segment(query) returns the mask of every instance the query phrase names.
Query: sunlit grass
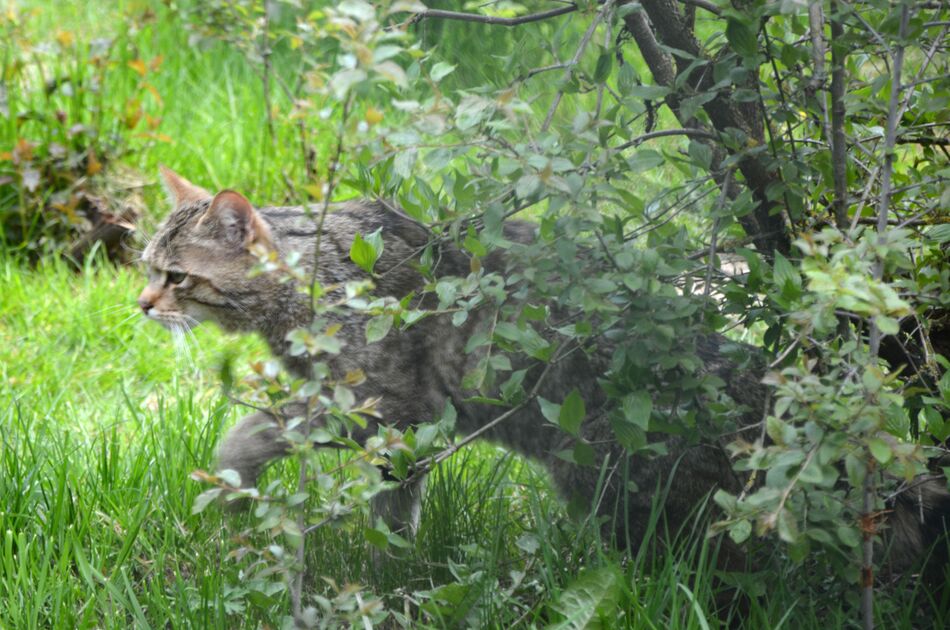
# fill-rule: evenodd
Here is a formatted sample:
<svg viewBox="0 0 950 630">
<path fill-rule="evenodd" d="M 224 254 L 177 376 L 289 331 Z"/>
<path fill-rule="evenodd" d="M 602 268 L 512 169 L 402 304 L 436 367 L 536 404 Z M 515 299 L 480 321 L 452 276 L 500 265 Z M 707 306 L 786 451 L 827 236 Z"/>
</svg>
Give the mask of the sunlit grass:
<svg viewBox="0 0 950 630">
<path fill-rule="evenodd" d="M 288 607 L 284 597 L 260 610 L 246 606 L 239 563 L 228 557 L 232 528 L 216 508 L 192 516 L 192 501 L 204 487 L 188 478 L 193 469 L 211 469 L 218 439 L 242 411 L 231 407 L 220 393 L 218 366 L 229 356 L 238 370 L 268 353 L 261 341 L 200 327 L 178 347 L 165 330 L 140 318 L 134 301 L 143 281 L 137 269 L 92 264 L 78 273 L 50 258 L 34 268 L 0 257 L 0 628 L 219 628 L 272 627 Z M 380 566 L 372 565 L 360 515 L 308 537 L 308 589 L 325 592 L 323 577 L 364 584 L 418 626 L 425 621 L 432 627 L 543 627 L 560 618 L 552 611 L 564 591 L 587 569 L 618 568 L 617 606 L 604 627 L 703 628 L 721 625 L 714 611 L 718 586 L 707 562 L 710 547 L 695 543 L 667 553 L 627 556 L 600 542 L 596 527 L 580 528 L 566 516 L 539 468 L 491 445 L 479 444 L 450 459 L 432 474 L 424 502 L 421 528 L 411 548 Z M 159 139 L 128 138 L 132 149 L 121 161 L 152 178 L 146 189 L 154 219 L 166 212 L 155 169 L 162 162 L 209 189 L 237 187 L 262 205 L 284 194 L 283 171 L 300 168 L 300 151 L 288 99 L 275 89 L 275 139 L 264 132 L 265 104 L 260 73 L 239 51 L 220 43 L 193 43 L 160 2 L 53 2 L 34 0 L 16 6 L 38 9 L 31 26 L 36 41 L 51 41 L 64 30 L 87 39 L 116 38 L 121 62 L 163 59 L 146 77 L 160 97 L 134 93 L 135 73 L 126 67 L 104 95 L 118 103 L 141 96 L 151 115 L 161 118 Z M 835 589 L 811 582 L 807 566 L 772 567 L 740 580 L 754 594 L 746 627 L 824 628 L 848 625 L 848 601 L 821 595 Z M 910 586 L 879 606 L 887 627 L 918 627 L 924 598 Z M 275 57 L 275 72 L 293 75 L 295 59 Z M 326 152 L 333 135 L 313 129 L 318 151 Z M 517 584 L 517 604 L 501 596 Z M 424 604 L 420 592 L 429 593 L 441 605 Z M 24 123 L 23 133 L 42 132 Z"/>
</svg>

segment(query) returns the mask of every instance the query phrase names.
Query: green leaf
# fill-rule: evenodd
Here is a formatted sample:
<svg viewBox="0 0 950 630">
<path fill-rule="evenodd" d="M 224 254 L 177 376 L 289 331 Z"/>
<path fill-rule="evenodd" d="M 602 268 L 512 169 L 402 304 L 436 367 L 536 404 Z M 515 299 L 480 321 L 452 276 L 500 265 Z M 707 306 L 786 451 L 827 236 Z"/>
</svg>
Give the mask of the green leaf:
<svg viewBox="0 0 950 630">
<path fill-rule="evenodd" d="M 218 472 L 218 477 L 226 484 L 232 487 L 237 488 L 241 487 L 242 481 L 240 475 L 236 470 L 230 469 L 225 469 Z"/>
<path fill-rule="evenodd" d="M 389 314 L 384 314 L 367 320 L 365 335 L 367 343 L 373 343 L 382 339 L 387 335 L 391 328 L 393 323 L 393 316 Z"/>
<path fill-rule="evenodd" d="M 883 465 L 888 463 L 892 459 L 893 453 L 890 444 L 880 437 L 872 437 L 868 442 L 868 448 L 875 459 Z"/>
<path fill-rule="evenodd" d="M 515 187 L 515 191 L 519 198 L 523 199 L 527 198 L 536 191 L 537 191 L 541 183 L 539 178 L 536 174 L 528 173 L 519 179 Z"/>
<path fill-rule="evenodd" d="M 848 453 L 845 458 L 845 467 L 851 487 L 858 488 L 863 484 L 867 472 L 866 463 L 852 453 Z"/>
<path fill-rule="evenodd" d="M 469 252 L 478 257 L 483 257 L 487 255 L 488 251 L 478 238 L 473 233 L 468 233 L 463 241 L 463 245 Z"/>
<path fill-rule="evenodd" d="M 783 508 L 778 515 L 777 522 L 777 530 L 780 538 L 787 543 L 794 543 L 799 539 L 800 533 L 794 515 L 787 509 Z"/>
<path fill-rule="evenodd" d="M 735 543 L 740 544 L 747 540 L 751 534 L 752 528 L 751 524 L 747 519 L 742 519 L 733 524 L 728 531 L 730 537 Z"/>
<path fill-rule="evenodd" d="M 450 64 L 446 62 L 437 62 L 432 68 L 430 72 L 430 76 L 433 81 L 438 82 L 456 69 L 456 65 Z"/>
<path fill-rule="evenodd" d="M 938 243 L 942 244 L 950 242 L 950 223 L 936 225 L 929 228 L 926 233 L 929 238 Z"/>
<path fill-rule="evenodd" d="M 381 550 L 386 550 L 389 544 L 389 542 L 387 534 L 377 529 L 371 528 L 366 528 L 364 531 L 364 536 L 369 543 Z"/>
<path fill-rule="evenodd" d="M 611 415 L 610 423 L 618 442 L 626 449 L 632 453 L 644 448 L 647 443 L 647 435 L 644 429 L 637 426 L 614 414 Z"/>
<path fill-rule="evenodd" d="M 738 504 L 736 497 L 724 490 L 718 488 L 713 496 L 713 501 L 728 513 L 736 511 Z"/>
<path fill-rule="evenodd" d="M 626 396 L 623 400 L 622 407 L 624 418 L 628 421 L 645 430 L 648 429 L 650 417 L 653 407 L 652 399 L 648 393 L 644 391 L 640 391 Z"/>
<path fill-rule="evenodd" d="M 562 403 L 558 417 L 558 423 L 560 427 L 572 435 L 578 436 L 579 432 L 580 426 L 586 415 L 585 404 L 576 387 L 568 395 Z"/>
<path fill-rule="evenodd" d="M 836 529 L 836 533 L 839 540 L 848 547 L 855 548 L 860 544 L 860 536 L 857 528 L 841 525 Z"/>
<path fill-rule="evenodd" d="M 625 63 L 621 66 L 617 79 L 619 91 L 624 95 L 629 95 L 632 89 L 636 87 L 638 79 L 636 72 L 631 63 Z"/>
<path fill-rule="evenodd" d="M 750 24 L 730 17 L 727 22 L 725 33 L 726 37 L 734 51 L 743 57 L 755 57 L 758 48 L 757 35 L 757 29 Z"/>
<path fill-rule="evenodd" d="M 560 415 L 561 405 L 551 402 L 540 396 L 537 397 L 537 398 L 542 414 L 547 420 L 553 424 L 558 424 L 558 420 Z"/>
<path fill-rule="evenodd" d="M 797 271 L 785 257 L 780 252 L 776 251 L 773 269 L 773 280 L 777 288 L 784 293 L 787 289 L 796 295 L 801 291 L 802 281 Z"/>
<path fill-rule="evenodd" d="M 402 67 L 392 61 L 389 60 L 374 64 L 374 70 L 383 77 L 400 87 L 404 87 L 408 84 L 408 79 L 406 74 Z"/>
<path fill-rule="evenodd" d="M 603 83 L 609 76 L 612 68 L 613 56 L 610 51 L 605 51 L 598 57 L 593 77 L 593 81 L 596 83 Z"/>
<path fill-rule="evenodd" d="M 349 251 L 351 260 L 366 272 L 372 274 L 374 266 L 381 255 L 383 251 L 384 247 L 380 228 L 365 237 L 357 233 Z"/>
<path fill-rule="evenodd" d="M 567 630 L 580 630 L 584 628 L 594 627 L 599 617 L 613 618 L 616 613 L 621 590 L 617 567 L 607 566 L 601 568 L 583 571 L 574 582 L 565 589 L 555 603 L 551 604 L 551 608 L 565 618 L 559 622 L 549 625 L 548 629 Z"/>
<path fill-rule="evenodd" d="M 197 496 L 192 507 L 192 514 L 199 514 L 212 502 L 220 495 L 223 490 L 222 488 L 212 488 L 204 492 Z"/>
<path fill-rule="evenodd" d="M 366 80 L 368 76 L 364 70 L 358 68 L 356 69 L 348 69 L 339 71 L 333 74 L 329 81 L 329 85 L 337 99 L 343 100 L 352 87 Z"/>
<path fill-rule="evenodd" d="M 533 534 L 527 533 L 524 534 L 515 541 L 516 546 L 525 551 L 528 555 L 532 555 L 541 547 L 537 537 Z"/>
<path fill-rule="evenodd" d="M 355 403 L 355 396 L 351 389 L 341 384 L 337 384 L 334 389 L 333 398 L 336 405 L 344 412 L 349 411 Z"/>
<path fill-rule="evenodd" d="M 712 151 L 708 144 L 695 140 L 689 142 L 688 153 L 694 163 L 704 169 L 709 169 L 712 161 Z"/>
<path fill-rule="evenodd" d="M 596 454 L 592 446 L 586 442 L 578 440 L 573 449 L 573 461 L 577 464 L 583 466 L 594 466 Z"/>
<path fill-rule="evenodd" d="M 881 333 L 885 335 L 894 335 L 898 334 L 900 328 L 897 320 L 893 318 L 885 316 L 878 316 L 875 320 Z"/>
</svg>

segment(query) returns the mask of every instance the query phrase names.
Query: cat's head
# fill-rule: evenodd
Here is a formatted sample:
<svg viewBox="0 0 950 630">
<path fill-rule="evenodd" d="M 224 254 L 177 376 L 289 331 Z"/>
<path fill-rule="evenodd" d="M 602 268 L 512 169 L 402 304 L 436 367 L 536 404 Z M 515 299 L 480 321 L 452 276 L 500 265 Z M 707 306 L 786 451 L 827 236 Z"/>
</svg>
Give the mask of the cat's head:
<svg viewBox="0 0 950 630">
<path fill-rule="evenodd" d="M 255 292 L 254 281 L 247 276 L 258 258 L 249 252 L 254 245 L 269 247 L 271 237 L 268 227 L 247 199 L 239 193 L 229 190 L 213 195 L 168 169 L 161 167 L 161 176 L 175 206 L 144 250 L 142 257 L 148 271 L 148 284 L 137 300 L 145 316 L 173 330 L 190 329 L 202 321 L 211 320 L 230 330 L 253 329 L 256 323 L 251 318 L 252 304 L 247 303 L 247 294 Z"/>
</svg>

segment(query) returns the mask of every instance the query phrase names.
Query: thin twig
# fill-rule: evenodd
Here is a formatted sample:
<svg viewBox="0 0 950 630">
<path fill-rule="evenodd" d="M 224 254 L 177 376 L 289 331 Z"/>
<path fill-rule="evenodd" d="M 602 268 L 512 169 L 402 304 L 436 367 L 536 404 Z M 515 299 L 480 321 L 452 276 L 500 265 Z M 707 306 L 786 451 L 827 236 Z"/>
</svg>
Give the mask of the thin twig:
<svg viewBox="0 0 950 630">
<path fill-rule="evenodd" d="M 542 73 L 554 70 L 562 69 L 568 64 L 564 63 L 556 63 L 531 69 L 518 79 L 521 80 L 526 80 Z"/>
<path fill-rule="evenodd" d="M 893 50 L 893 69 L 886 127 L 880 196 L 879 200 L 877 229 L 879 242 L 883 243 L 888 226 L 887 222 L 891 196 L 891 184 L 898 123 L 899 119 L 901 82 L 904 57 L 904 40 L 907 34 L 909 19 L 909 8 L 906 4 L 902 6 L 897 42 Z M 873 630 L 873 574 L 874 529 L 872 515 L 874 507 L 875 489 L 873 469 L 874 459 L 869 453 L 863 492 L 863 507 L 862 520 L 863 524 L 861 604 L 863 626 L 865 630 Z M 882 335 L 876 319 L 872 318 L 869 332 L 869 352 L 872 360 L 878 356 Z M 884 259 L 877 259 L 873 269 L 873 278 L 879 281 L 883 278 Z"/>
<path fill-rule="evenodd" d="M 571 61 L 567 64 L 564 75 L 564 82 L 569 80 L 574 67 L 578 64 L 582 55 L 590 41 L 600 22 L 613 7 L 614 0 L 608 0 L 594 18 L 583 36 Z M 551 104 L 540 130 L 543 132 L 547 131 L 550 126 L 556 111 L 564 94 L 564 90 L 562 89 L 557 91 Z"/>
<path fill-rule="evenodd" d="M 822 125 L 826 141 L 831 142 L 831 128 L 827 101 L 820 91 L 826 80 L 825 59 L 826 52 L 824 38 L 824 17 L 822 4 L 817 2 L 809 3 L 809 31 L 812 47 L 812 60 L 813 64 L 811 86 L 816 92 L 816 99 L 821 107 L 822 117 Z"/>
<path fill-rule="evenodd" d="M 708 252 L 707 266 L 706 270 L 704 292 L 704 301 L 708 299 L 710 294 L 712 278 L 712 274 L 717 251 L 718 237 L 720 222 L 719 214 L 725 205 L 726 201 L 729 197 L 729 193 L 734 171 L 730 169 L 725 176 L 719 197 L 716 204 L 716 213 L 711 230 L 710 245 Z"/>
<path fill-rule="evenodd" d="M 347 95 L 343 107 L 335 152 L 328 166 L 327 188 L 318 221 L 316 232 L 316 241 L 310 287 L 311 309 L 316 312 L 316 287 L 321 249 L 324 223 L 336 185 L 336 176 L 344 150 L 344 143 L 345 129 L 348 119 L 352 99 L 352 95 Z"/>
<path fill-rule="evenodd" d="M 270 10 L 270 0 L 265 0 L 263 6 L 264 10 L 260 46 L 260 54 L 262 59 L 263 69 L 263 95 L 268 135 L 272 145 L 276 142 L 271 97 L 271 76 L 272 72 L 271 51 L 269 44 Z"/>
<path fill-rule="evenodd" d="M 614 148 L 615 151 L 622 151 L 636 146 L 646 141 L 662 137 L 674 136 L 681 135 L 694 138 L 713 140 L 719 140 L 719 135 L 702 129 L 686 128 L 679 128 L 654 131 L 641 135 Z"/>
<path fill-rule="evenodd" d="M 575 345 L 563 353 L 558 352 L 547 364 L 530 391 L 522 401 L 471 433 L 450 445 L 438 453 L 432 456 L 419 461 L 414 467 L 413 473 L 402 482 L 404 486 L 410 484 L 429 472 L 433 467 L 446 459 L 466 445 L 477 439 L 509 418 L 535 400 L 539 394 L 541 387 L 553 366 L 581 347 L 580 345 Z"/>
<path fill-rule="evenodd" d="M 427 19 L 439 19 L 482 23 L 509 27 L 549 19 L 577 11 L 578 7 L 573 4 L 566 6 L 537 13 L 510 18 L 484 15 L 472 13 L 432 9 L 417 13 L 411 20 L 412 24 Z"/>
</svg>

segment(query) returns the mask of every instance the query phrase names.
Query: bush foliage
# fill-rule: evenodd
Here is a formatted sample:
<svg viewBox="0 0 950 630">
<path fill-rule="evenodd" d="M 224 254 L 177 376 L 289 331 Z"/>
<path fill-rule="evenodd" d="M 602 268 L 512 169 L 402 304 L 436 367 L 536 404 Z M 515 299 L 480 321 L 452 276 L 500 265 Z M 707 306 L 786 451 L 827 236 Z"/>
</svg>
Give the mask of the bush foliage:
<svg viewBox="0 0 950 630">
<path fill-rule="evenodd" d="M 269 187 L 285 199 L 326 213 L 330 201 L 355 196 L 394 199 L 438 241 L 454 241 L 473 259 L 469 277 L 433 279 L 428 288 L 458 325 L 487 302 L 499 310 L 495 328 L 469 347 L 490 349 L 466 385 L 505 408 L 531 399 L 510 357 L 548 363 L 563 348 L 610 342 L 616 349 L 603 383 L 617 404 L 612 420 L 618 442 L 639 458 L 662 453 L 668 436 L 727 442 L 737 471 L 752 472 L 755 482 L 740 494 L 716 493 L 719 516 L 709 531 L 741 544 L 775 537 L 785 545 L 775 562 L 805 566 L 857 607 L 861 572 L 866 603 L 881 556 L 868 544 L 879 538 L 881 514 L 918 474 L 937 474 L 950 432 L 948 215 L 946 6 L 932 3 L 759 1 L 504 3 L 443 9 L 407 0 L 307 4 L 289 0 L 214 0 L 173 5 L 171 15 L 196 50 L 214 50 L 221 40 L 247 60 L 260 83 L 260 141 L 246 150 L 293 158 L 268 167 Z M 370 411 L 342 382 L 292 382 L 262 361 L 234 394 L 260 405 L 300 396 L 328 420 L 320 436 L 300 436 L 289 427 L 304 484 L 279 476 L 256 495 L 255 519 L 231 547 L 244 568 L 233 598 L 305 627 L 382 623 L 477 624 L 506 606 L 529 611 L 508 620 L 576 627 L 619 625 L 638 617 L 636 591 L 615 562 L 586 567 L 540 613 L 534 605 L 545 580 L 526 568 L 484 581 L 485 564 L 449 562 L 445 583 L 385 594 L 329 581 L 327 589 L 304 580 L 305 548 L 354 515 L 367 514 L 370 497 L 396 482 L 382 480 L 378 464 L 405 478 L 442 460 L 452 449 L 453 408 L 403 434 L 388 428 L 363 445 L 346 440 L 346 426 Z M 4 105 L 8 113 L 0 202 L 4 245 L 34 252 L 67 234 L 85 181 L 112 161 L 164 141 L 149 105 L 163 99 L 147 82 L 162 61 L 141 59 L 124 39 L 96 45 L 62 36 L 51 64 L 25 64 L 16 51 L 4 63 Z M 697 340 L 716 333 L 730 337 L 738 366 L 764 360 L 768 389 L 755 435 L 736 431 L 739 410 L 714 377 L 698 378 Z M 342 351 L 327 323 L 333 308 L 369 311 L 368 343 L 428 315 L 403 302 L 368 299 L 368 286 L 353 287 L 346 304 L 319 304 L 313 326 L 293 334 L 298 348 L 319 363 Z M 507 245 L 500 227 L 516 215 L 537 221 L 539 235 L 514 277 L 485 273 L 478 261 Z M 574 393 L 540 403 L 548 420 L 574 435 L 586 412 Z M 219 497 L 248 496 L 228 473 L 195 475 L 213 486 L 195 499 L 196 513 Z M 378 523 L 360 529 L 364 542 L 394 556 L 411 543 Z M 382 246 L 378 235 L 364 234 L 351 251 L 352 260 L 370 272 Z M 314 449 L 312 437 L 349 446 L 350 456 L 330 463 Z M 535 562 L 540 534 L 525 533 L 509 551 Z M 576 466 L 598 466 L 582 440 L 562 457 Z M 103 85 L 128 91 L 127 99 L 101 100 Z M 263 259 L 261 264 L 299 275 L 292 263 Z M 20 38 L 13 19 L 5 21 L 7 42 Z M 420 257 L 423 274 L 432 263 L 431 250 Z M 570 314 L 554 325 L 552 312 Z M 698 602 L 686 588 L 686 607 Z"/>
</svg>

